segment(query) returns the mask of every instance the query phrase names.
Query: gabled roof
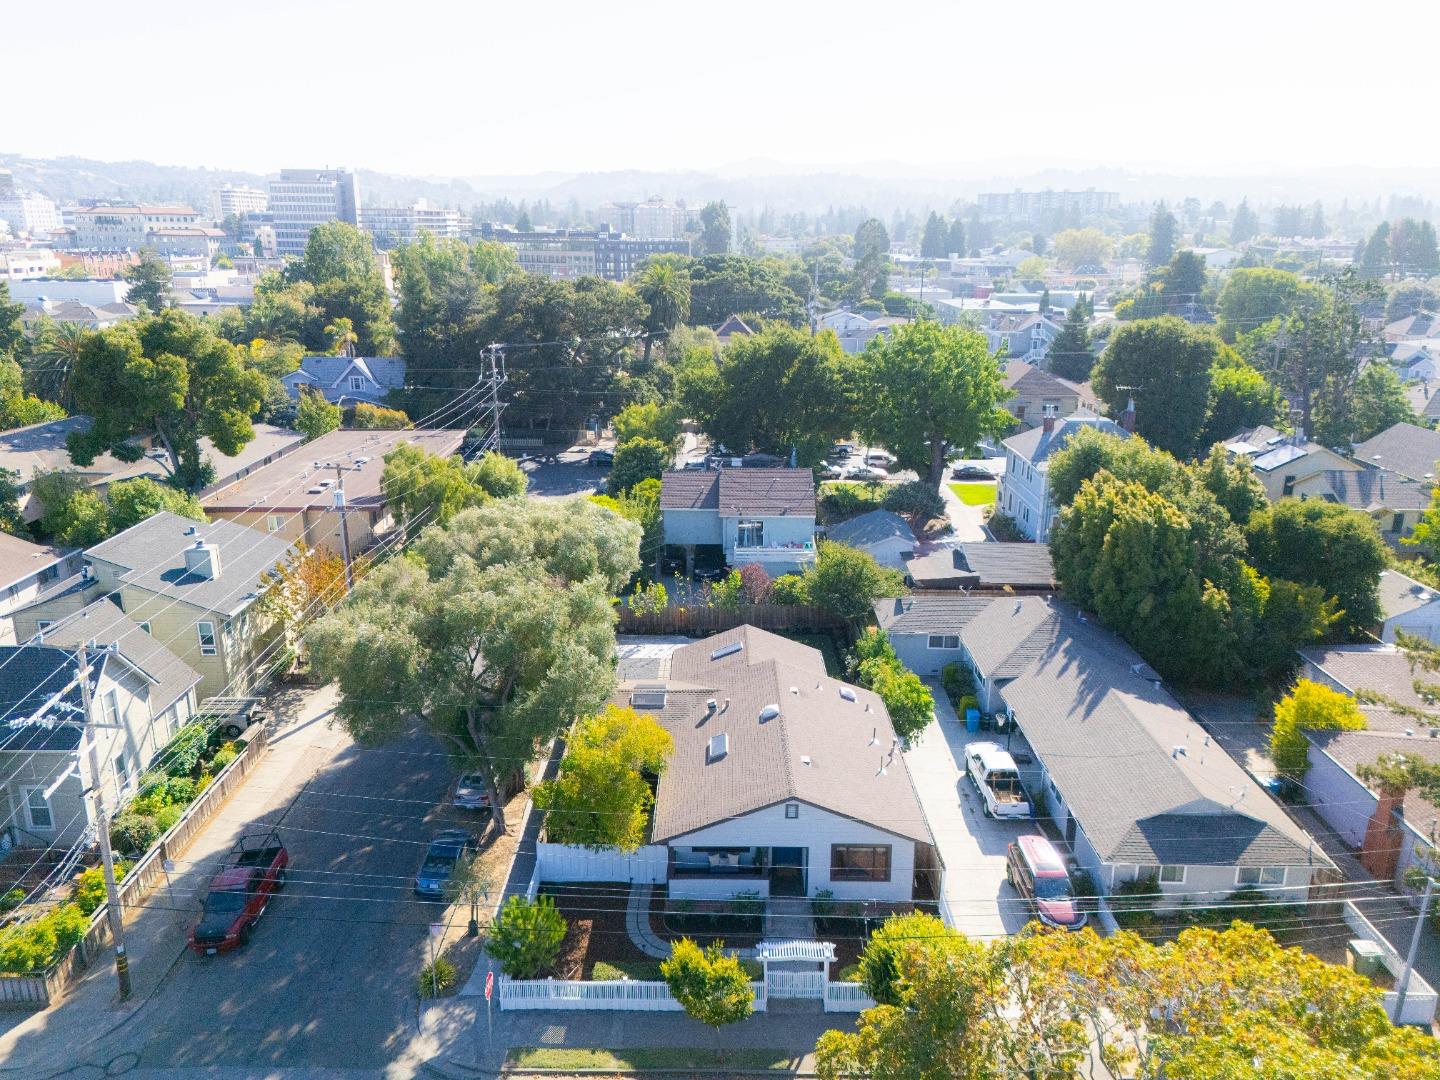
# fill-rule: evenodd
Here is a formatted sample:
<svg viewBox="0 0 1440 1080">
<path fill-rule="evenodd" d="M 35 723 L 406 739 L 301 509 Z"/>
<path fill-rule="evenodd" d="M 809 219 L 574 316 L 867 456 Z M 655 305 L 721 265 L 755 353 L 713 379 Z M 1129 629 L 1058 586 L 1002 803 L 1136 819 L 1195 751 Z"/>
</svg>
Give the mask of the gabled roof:
<svg viewBox="0 0 1440 1080">
<path fill-rule="evenodd" d="M 70 648 L 92 642 L 101 648 L 114 646 L 131 665 L 145 673 L 153 682 L 151 697 L 151 715 L 158 715 L 200 682 L 201 677 L 163 643 L 143 629 L 110 598 L 102 598 L 90 604 L 76 614 L 57 621 L 54 626 L 37 635 L 44 644 Z"/>
<path fill-rule="evenodd" d="M 1051 431 L 1047 432 L 1042 425 L 1004 440 L 1004 446 L 1032 465 L 1038 465 L 1044 462 L 1054 453 L 1063 448 L 1076 433 L 1083 428 L 1092 428 L 1101 432 L 1128 438 L 1129 433 L 1118 424 L 1108 419 L 1084 413 L 1078 413 L 1057 422 Z"/>
<path fill-rule="evenodd" d="M 405 385 L 406 363 L 403 358 L 390 357 L 307 356 L 302 358 L 299 369 L 286 377 L 298 382 L 297 376 L 307 376 L 318 384 L 328 387 L 335 387 L 352 372 L 363 376 L 383 389 L 400 389 Z"/>
<path fill-rule="evenodd" d="M 1320 670 L 1337 685 L 1352 694 L 1360 690 L 1372 690 L 1409 707 L 1424 710 L 1432 707 L 1414 690 L 1414 682 L 1425 673 L 1413 665 L 1408 657 L 1393 644 L 1358 644 L 1300 649 L 1301 656 Z"/>
<path fill-rule="evenodd" d="M 658 785 L 651 839 L 661 843 L 793 799 L 904 837 L 934 843 L 902 754 L 892 751 L 894 734 L 883 701 L 873 692 L 827 677 L 819 651 L 747 625 L 675 650 L 663 705 L 634 705 L 655 714 L 674 738 L 674 751 Z M 725 735 L 724 756 L 711 756 L 712 738 Z M 633 686 L 621 686 L 616 701 L 630 705 Z M 705 703 L 712 697 L 718 702 L 713 714 Z"/>
<path fill-rule="evenodd" d="M 1012 678 L 1022 673 L 1053 641 L 1059 629 L 1059 614 L 1051 604 L 1037 596 L 1013 599 L 996 599 L 966 624 L 960 633 L 966 652 L 986 678 Z"/>
<path fill-rule="evenodd" d="M 965 626 L 995 602 L 994 597 L 971 597 L 963 595 L 945 596 L 910 596 L 877 600 L 874 605 L 878 626 L 889 634 L 936 634 L 959 635 Z"/>
<path fill-rule="evenodd" d="M 903 517 L 890 511 L 876 509 L 828 527 L 827 535 L 830 540 L 854 547 L 862 547 L 890 540 L 900 540 L 908 544 L 914 544 L 916 540 L 913 530 Z"/>
<path fill-rule="evenodd" d="M 1000 587 L 1004 586 L 1042 588 L 1053 587 L 1055 579 L 1049 544 L 1021 542 L 993 542 L 968 542 L 957 544 L 954 549 L 954 561 L 958 567 L 977 575 L 979 587 Z"/>
<path fill-rule="evenodd" d="M 1387 620 L 1412 612 L 1440 599 L 1440 591 L 1432 588 L 1395 570 L 1383 570 L 1380 574 L 1378 594 L 1383 619 Z"/>
<path fill-rule="evenodd" d="M 66 554 L 53 546 L 35 544 L 6 533 L 0 533 L 0 588 L 16 583 L 64 559 Z"/>
<path fill-rule="evenodd" d="M 754 332 L 738 315 L 732 314 L 716 329 L 716 336 L 723 341 L 734 335 L 752 336 Z"/>
<path fill-rule="evenodd" d="M 1440 458 L 1440 432 L 1407 423 L 1400 422 L 1354 447 L 1356 460 L 1375 467 L 1388 470 L 1416 480 L 1433 481 L 1437 473 L 1437 462 Z"/>
<path fill-rule="evenodd" d="M 1329 470 L 1323 474 L 1337 502 L 1368 512 L 1387 510 L 1426 509 L 1430 504 L 1432 485 L 1382 469 L 1367 468 L 1356 471 Z"/>
<path fill-rule="evenodd" d="M 201 523 L 164 510 L 87 550 L 88 559 L 103 560 L 122 568 L 121 582 L 226 615 L 236 614 L 259 596 L 262 575 L 275 569 L 290 553 L 290 542 L 224 519 Z M 187 573 L 183 551 L 201 541 L 218 548 L 222 573 L 214 579 Z"/>
<path fill-rule="evenodd" d="M 1027 362 L 1018 360 L 1008 360 L 1003 375 L 1003 384 L 1020 396 L 1051 397 L 1080 397 L 1078 387 L 1059 378 L 1050 373 Z"/>
<path fill-rule="evenodd" d="M 1056 604 L 1061 623 L 1054 639 L 1024 672 L 1001 691 L 1022 732 L 1102 860 L 1121 863 L 1238 866 L 1331 866 L 1327 858 L 1252 777 L 1216 744 L 1165 689 L 1129 647 L 1092 621 L 1081 621 L 1073 610 Z"/>
<path fill-rule="evenodd" d="M 751 515 L 764 516 L 814 516 L 816 506 L 814 475 L 810 469 L 770 468 L 724 468 L 717 470 L 686 470 L 665 472 L 662 476 L 661 509 L 716 509 L 721 516 Z"/>
</svg>

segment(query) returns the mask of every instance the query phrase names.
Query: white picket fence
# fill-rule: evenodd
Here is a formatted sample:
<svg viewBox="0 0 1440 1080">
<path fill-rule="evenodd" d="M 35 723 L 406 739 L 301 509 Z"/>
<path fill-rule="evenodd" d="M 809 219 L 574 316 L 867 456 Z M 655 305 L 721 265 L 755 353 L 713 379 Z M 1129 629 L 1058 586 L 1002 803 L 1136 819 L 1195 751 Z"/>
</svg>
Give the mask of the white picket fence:
<svg viewBox="0 0 1440 1080">
<path fill-rule="evenodd" d="M 861 983 L 828 981 L 824 989 L 823 1007 L 825 1012 L 858 1012 L 875 1007 L 876 1003 L 866 992 L 864 987 Z"/>
<path fill-rule="evenodd" d="M 770 997 L 790 999 L 805 998 L 823 998 L 825 989 L 825 974 L 821 971 L 804 971 L 770 970 L 766 979 L 766 992 Z"/>
<path fill-rule="evenodd" d="M 499 981 L 499 1002 L 502 1010 L 597 1010 L 620 1011 L 682 1011 L 682 1007 L 672 996 L 666 982 L 636 980 L 590 981 L 546 979 L 542 980 L 518 980 L 502 976 Z M 756 1011 L 766 1011 L 766 990 L 763 982 L 752 982 Z"/>
<path fill-rule="evenodd" d="M 588 882 L 595 881 L 661 884 L 668 878 L 668 848 L 663 845 L 645 845 L 632 852 L 596 851 L 580 846 L 554 843 L 541 840 L 537 846 L 537 866 L 541 880 L 548 882 Z"/>
</svg>

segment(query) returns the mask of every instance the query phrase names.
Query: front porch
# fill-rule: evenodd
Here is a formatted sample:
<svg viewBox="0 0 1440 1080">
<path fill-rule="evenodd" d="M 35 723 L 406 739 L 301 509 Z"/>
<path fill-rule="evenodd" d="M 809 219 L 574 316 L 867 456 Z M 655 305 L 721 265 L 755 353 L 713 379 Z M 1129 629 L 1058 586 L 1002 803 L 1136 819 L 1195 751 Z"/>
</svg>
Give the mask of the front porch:
<svg viewBox="0 0 1440 1080">
<path fill-rule="evenodd" d="M 698 900 L 730 899 L 741 893 L 753 894 L 761 899 L 777 896 L 803 897 L 808 895 L 808 849 L 797 847 L 719 847 L 671 847 L 667 879 L 671 898 Z"/>
</svg>

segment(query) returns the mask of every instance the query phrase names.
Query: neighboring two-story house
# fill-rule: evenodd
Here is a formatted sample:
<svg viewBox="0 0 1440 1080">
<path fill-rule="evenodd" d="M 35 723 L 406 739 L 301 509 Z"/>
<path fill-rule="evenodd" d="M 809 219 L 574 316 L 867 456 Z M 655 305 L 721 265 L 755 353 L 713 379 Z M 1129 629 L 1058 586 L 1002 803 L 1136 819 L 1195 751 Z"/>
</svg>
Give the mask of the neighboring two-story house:
<svg viewBox="0 0 1440 1080">
<path fill-rule="evenodd" d="M 1002 444 L 1006 452 L 1006 471 L 1000 481 L 997 496 L 997 510 L 1012 518 L 1020 532 L 1028 539 L 1048 542 L 1049 530 L 1060 507 L 1053 503 L 1048 486 L 1048 463 L 1051 455 L 1063 448 L 1078 431 L 1087 428 L 1128 438 L 1127 429 L 1108 419 L 1080 412 L 1062 419 L 1044 415 L 1039 426 L 1006 439 Z"/>
<path fill-rule="evenodd" d="M 140 775 L 196 710 L 199 675 L 110 601 L 102 598 L 71 617 L 64 626 L 23 645 L 0 646 L 0 730 L 4 737 L 0 760 L 0 812 L 5 813 L 5 834 L 20 846 L 72 846 L 94 825 L 93 806 L 85 794 L 93 784 L 89 747 L 93 739 L 102 771 L 99 779 L 104 802 L 112 810 L 135 791 Z M 77 646 L 90 646 L 90 712 L 87 718 L 79 677 Z"/>
<path fill-rule="evenodd" d="M 321 393 L 327 401 L 342 405 L 353 405 L 359 402 L 380 405 L 391 391 L 404 388 L 406 373 L 405 359 L 394 357 L 306 356 L 302 359 L 299 369 L 280 378 L 289 396 L 298 402 L 302 387 L 308 387 Z"/>
<path fill-rule="evenodd" d="M 1024 429 L 1033 428 L 1041 423 L 1045 415 L 1056 417 L 1069 417 L 1081 411 L 1097 412 L 1089 406 L 1089 395 L 1078 385 L 1023 360 L 1011 359 L 1005 362 L 1003 373 L 1004 384 L 1012 395 L 1004 404 Z"/>
<path fill-rule="evenodd" d="M 665 543 L 685 550 L 687 574 L 692 570 L 697 547 L 718 548 L 726 563 L 736 567 L 756 562 L 773 575 L 800 571 L 815 561 L 816 494 L 813 472 L 808 469 L 772 468 L 725 468 L 665 472 L 662 477 L 661 505 Z"/>
<path fill-rule="evenodd" d="M 11 616 L 18 610 L 32 602 L 46 589 L 79 573 L 82 559 L 79 551 L 64 552 L 56 548 L 31 543 L 5 533 L 0 533 L 0 644 L 14 644 L 16 640 Z"/>
<path fill-rule="evenodd" d="M 909 322 L 907 318 L 884 315 L 867 316 L 849 310 L 839 309 L 820 316 L 817 321 L 820 330 L 830 329 L 839 338 L 843 351 L 850 354 L 857 354 L 863 351 L 872 339 L 878 336 L 888 335 L 894 327 Z"/>
<path fill-rule="evenodd" d="M 163 511 L 84 552 L 86 577 L 59 587 L 12 615 L 18 639 L 27 640 L 101 597 L 113 596 L 121 609 L 200 675 L 200 696 L 243 695 L 256 682 L 256 659 L 278 630 L 254 609 L 268 573 L 275 571 L 293 551 L 289 541 L 227 521 L 198 522 Z"/>
<path fill-rule="evenodd" d="M 1332 472 L 1356 472 L 1362 467 L 1340 454 L 1300 435 L 1284 433 L 1272 427 L 1262 425 L 1236 432 L 1223 444 L 1230 454 L 1250 460 L 1255 475 L 1262 483 L 1270 500 L 1275 501 L 1285 497 L 1325 497 L 1332 493 L 1333 486 L 1328 476 Z"/>
</svg>

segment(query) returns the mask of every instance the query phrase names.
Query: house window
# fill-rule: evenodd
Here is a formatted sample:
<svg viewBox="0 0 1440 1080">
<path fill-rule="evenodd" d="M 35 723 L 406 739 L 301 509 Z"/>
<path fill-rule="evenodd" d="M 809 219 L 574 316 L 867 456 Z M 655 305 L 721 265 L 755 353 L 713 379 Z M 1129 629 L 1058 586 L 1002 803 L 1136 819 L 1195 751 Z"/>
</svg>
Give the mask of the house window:
<svg viewBox="0 0 1440 1080">
<path fill-rule="evenodd" d="M 24 788 L 26 810 L 30 828 L 38 830 L 53 830 L 53 814 L 43 788 Z"/>
<path fill-rule="evenodd" d="M 928 636 L 927 644 L 929 649 L 936 650 L 955 650 L 959 648 L 959 635 L 941 635 L 933 634 Z"/>
<path fill-rule="evenodd" d="M 267 530 L 272 533 L 280 530 L 283 522 L 281 515 L 270 514 L 266 516 Z"/>
<path fill-rule="evenodd" d="M 887 845 L 848 845 L 839 844 L 831 846 L 831 881 L 861 881 L 884 882 L 890 880 L 891 862 L 891 847 Z"/>
<path fill-rule="evenodd" d="M 53 620 L 37 620 L 37 631 L 42 633 L 50 628 L 54 624 Z"/>
<path fill-rule="evenodd" d="M 763 547 L 763 521 L 742 521 L 738 523 L 737 538 L 737 547 Z"/>
<path fill-rule="evenodd" d="M 105 723 L 112 726 L 119 726 L 120 714 L 117 691 L 112 689 L 101 697 L 102 713 Z"/>
<path fill-rule="evenodd" d="M 1023 421 L 1025 417 L 1026 405 L 1022 403 L 1016 406 L 1015 414 L 1018 419 Z"/>
<path fill-rule="evenodd" d="M 1138 865 L 1137 870 L 1137 880 L 1155 876 L 1161 884 L 1184 884 L 1186 875 L 1186 867 L 1182 865 Z"/>
<path fill-rule="evenodd" d="M 351 375 L 349 381 L 350 390 L 360 390 L 364 388 L 364 380 L 362 376 Z"/>
<path fill-rule="evenodd" d="M 200 621 L 196 624 L 201 656 L 216 656 L 218 652 L 214 623 L 210 621 Z"/>
<path fill-rule="evenodd" d="M 1236 884 L 1242 886 L 1281 886 L 1285 884 L 1286 871 L 1284 866 L 1264 866 L 1260 867 L 1243 867 L 1237 868 L 1236 877 Z"/>
<path fill-rule="evenodd" d="M 798 819 L 798 813 L 799 807 L 797 803 L 787 803 L 785 807 L 785 819 Z"/>
<path fill-rule="evenodd" d="M 123 791 L 129 787 L 130 781 L 130 773 L 127 760 L 125 755 L 117 753 L 114 759 L 113 764 L 117 789 Z"/>
<path fill-rule="evenodd" d="M 1393 516 L 1389 532 L 1396 534 L 1401 533 L 1404 527 L 1404 517 L 1403 513 L 1396 513 Z"/>
</svg>

